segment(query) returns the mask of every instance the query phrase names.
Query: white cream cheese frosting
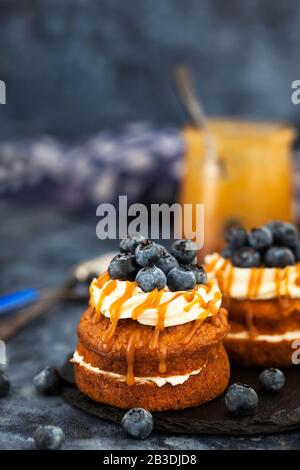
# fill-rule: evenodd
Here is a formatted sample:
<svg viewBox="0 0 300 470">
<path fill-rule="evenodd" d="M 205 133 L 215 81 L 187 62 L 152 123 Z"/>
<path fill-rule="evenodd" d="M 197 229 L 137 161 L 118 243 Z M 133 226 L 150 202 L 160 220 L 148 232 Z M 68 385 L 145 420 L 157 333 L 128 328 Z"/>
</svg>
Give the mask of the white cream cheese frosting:
<svg viewBox="0 0 300 470">
<path fill-rule="evenodd" d="M 169 327 L 186 323 L 198 319 L 202 314 L 207 313 L 207 303 L 212 302 L 215 307 L 214 310 L 218 311 L 221 305 L 221 294 L 216 282 L 211 282 L 209 286 L 198 285 L 190 292 L 198 294 L 199 302 L 194 302 L 187 311 L 184 310 L 190 302 L 187 298 L 187 292 L 183 291 L 178 295 L 178 292 L 172 292 L 165 288 L 160 299 L 158 306 L 166 302 L 168 302 L 164 316 L 164 326 Z M 147 299 L 149 294 L 143 292 L 137 285 L 128 299 L 123 302 L 120 311 L 120 319 L 127 319 L 132 318 L 132 314 L 135 308 L 142 305 Z M 116 280 L 116 286 L 111 293 L 105 295 L 101 304 L 101 314 L 110 319 L 110 308 L 114 302 L 121 298 L 124 294 L 126 289 L 127 281 L 122 281 Z M 136 320 L 142 324 L 155 327 L 158 323 L 158 308 L 153 308 L 145 307 Z M 98 286 L 96 278 L 91 282 L 90 291 L 90 303 L 96 310 L 103 290 L 107 285 L 108 281 L 101 287 Z M 207 316 L 213 316 L 210 311 Z"/>
<path fill-rule="evenodd" d="M 135 377 L 135 384 L 155 383 L 159 388 L 169 383 L 173 386 L 180 385 L 184 383 L 188 380 L 190 376 L 197 375 L 206 367 L 206 363 L 202 368 L 191 372 L 187 374 L 174 376 L 164 377 Z M 109 371 L 105 371 L 98 368 L 90 364 L 85 362 L 83 356 L 79 355 L 79 354 L 76 350 L 70 362 L 76 363 L 82 367 L 94 373 L 103 375 L 110 378 L 121 381 L 126 381 L 126 376 L 124 375 L 114 373 Z"/>
<path fill-rule="evenodd" d="M 300 330 L 293 330 L 295 331 L 290 331 L 280 334 L 275 334 L 271 335 L 265 334 L 259 334 L 254 337 L 251 337 L 251 341 L 256 341 L 274 343 L 279 343 L 283 341 L 287 341 L 300 340 Z M 242 332 L 233 333 L 229 332 L 227 335 L 227 339 L 234 340 L 246 340 L 250 339 L 250 334 L 246 331 L 240 331 Z"/>
<path fill-rule="evenodd" d="M 249 285 L 251 281 L 251 277 L 255 268 L 241 268 L 232 266 L 229 260 L 225 260 L 220 254 L 215 253 L 205 257 L 205 266 L 207 273 L 209 279 L 219 279 L 226 285 L 230 275 L 230 283 L 227 291 L 221 293 L 231 298 L 240 300 L 249 299 L 266 300 L 286 295 L 291 298 L 300 298 L 300 263 L 280 269 L 261 267 L 261 277 L 254 296 L 249 290 Z"/>
</svg>

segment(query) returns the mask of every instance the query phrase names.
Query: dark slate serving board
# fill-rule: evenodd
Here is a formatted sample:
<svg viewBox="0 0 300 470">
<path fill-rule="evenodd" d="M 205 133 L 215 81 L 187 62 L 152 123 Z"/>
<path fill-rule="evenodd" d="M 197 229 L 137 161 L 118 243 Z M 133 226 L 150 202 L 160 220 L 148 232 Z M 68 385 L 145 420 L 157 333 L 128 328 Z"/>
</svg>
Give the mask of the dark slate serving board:
<svg viewBox="0 0 300 470">
<path fill-rule="evenodd" d="M 259 399 L 259 405 L 255 415 L 248 417 L 232 417 L 226 410 L 223 396 L 201 406 L 179 411 L 154 412 L 155 430 L 160 431 L 174 433 L 224 435 L 248 435 L 272 433 L 293 430 L 300 426 L 300 367 L 295 367 L 284 371 L 286 375 L 286 384 L 283 390 L 276 394 L 269 394 L 262 391 L 259 386 L 258 381 L 259 369 L 249 369 L 232 366 L 231 383 L 240 382 L 248 384 L 254 387 L 258 393 Z M 64 381 L 62 395 L 66 402 L 90 414 L 116 423 L 120 423 L 125 411 L 108 405 L 97 403 L 86 397 L 78 390 L 74 382 L 73 366 L 68 359 L 59 372 Z"/>
</svg>

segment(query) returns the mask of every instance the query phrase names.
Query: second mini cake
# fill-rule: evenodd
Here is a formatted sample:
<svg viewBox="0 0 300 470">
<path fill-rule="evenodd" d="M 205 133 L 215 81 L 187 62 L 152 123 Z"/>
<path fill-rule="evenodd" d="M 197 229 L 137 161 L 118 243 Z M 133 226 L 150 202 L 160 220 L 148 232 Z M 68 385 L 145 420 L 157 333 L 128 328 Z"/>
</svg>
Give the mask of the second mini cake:
<svg viewBox="0 0 300 470">
<path fill-rule="evenodd" d="M 207 282 L 206 274 L 203 268 L 189 265 L 196 258 L 189 241 L 181 241 L 173 246 L 171 255 L 158 245 L 146 240 L 127 239 L 121 243 L 122 253 L 111 261 L 108 273 L 93 281 L 90 288 L 90 306 L 81 318 L 78 330 L 78 346 L 73 358 L 76 382 L 80 390 L 94 400 L 122 408 L 142 407 L 152 411 L 169 409 L 174 410 L 199 405 L 220 395 L 227 386 L 229 378 L 229 362 L 222 342 L 227 332 L 227 312 L 221 308 L 221 292 L 214 281 Z"/>
<path fill-rule="evenodd" d="M 228 309 L 230 329 L 225 341 L 225 345 L 231 359 L 239 363 L 250 366 L 281 367 L 293 365 L 293 347 L 295 340 L 300 340 L 300 245 L 297 229 L 289 223 L 273 222 L 265 226 L 247 232 L 241 227 L 233 227 L 227 234 L 227 246 L 221 255 L 215 254 L 207 256 L 205 265 L 209 278 L 216 279 L 223 294 L 223 306 Z"/>
</svg>

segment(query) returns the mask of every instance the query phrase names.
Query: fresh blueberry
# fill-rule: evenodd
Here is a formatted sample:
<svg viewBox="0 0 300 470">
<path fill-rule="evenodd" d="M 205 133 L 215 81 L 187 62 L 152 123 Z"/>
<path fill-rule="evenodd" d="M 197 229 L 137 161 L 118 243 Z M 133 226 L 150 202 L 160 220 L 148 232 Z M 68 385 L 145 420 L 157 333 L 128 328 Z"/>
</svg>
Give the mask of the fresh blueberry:
<svg viewBox="0 0 300 470">
<path fill-rule="evenodd" d="M 263 250 L 270 247 L 272 245 L 273 241 L 273 235 L 270 229 L 266 227 L 263 227 L 259 228 L 254 228 L 249 232 L 248 237 L 248 241 L 250 246 L 257 250 Z"/>
<path fill-rule="evenodd" d="M 285 384 L 285 377 L 284 373 L 280 370 L 276 368 L 271 368 L 263 370 L 259 376 L 259 381 L 264 390 L 268 391 L 269 392 L 277 392 L 281 390 Z"/>
<path fill-rule="evenodd" d="M 139 287 L 145 292 L 150 292 L 156 288 L 159 290 L 164 288 L 166 285 L 166 276 L 162 270 L 155 266 L 146 266 L 139 271 L 136 277 L 136 281 Z"/>
<path fill-rule="evenodd" d="M 265 255 L 265 266 L 270 267 L 276 267 L 283 268 L 289 265 L 292 265 L 296 263 L 295 257 L 293 253 L 289 248 L 281 247 L 272 247 L 267 250 L 267 251 Z"/>
<path fill-rule="evenodd" d="M 192 263 L 195 258 L 197 254 L 197 248 L 196 243 L 191 240 L 178 240 L 173 243 L 173 244 L 170 251 L 173 256 L 177 259 L 180 264 L 188 264 Z"/>
<path fill-rule="evenodd" d="M 139 244 L 136 249 L 135 252 L 136 261 L 139 265 L 144 267 L 147 266 L 155 264 L 163 254 L 161 246 L 149 240 L 145 240 Z"/>
<path fill-rule="evenodd" d="M 294 225 L 290 223 L 277 221 L 273 221 L 266 225 L 271 231 L 273 233 L 274 243 L 276 245 L 288 247 L 293 247 L 299 240 L 299 235 L 297 229 Z"/>
<path fill-rule="evenodd" d="M 37 374 L 34 376 L 33 382 L 36 388 L 41 394 L 48 395 L 55 395 L 60 392 L 62 383 L 57 371 L 54 367 L 48 366 Z"/>
<path fill-rule="evenodd" d="M 4 397 L 4 396 L 8 395 L 10 387 L 10 383 L 9 379 L 6 374 L 0 371 L 0 397 Z"/>
<path fill-rule="evenodd" d="M 186 290 L 191 289 L 195 286 L 196 282 L 196 277 L 192 269 L 186 266 L 181 266 L 171 269 L 167 275 L 167 285 L 171 291 L 182 291 Z"/>
<path fill-rule="evenodd" d="M 233 255 L 234 251 L 233 247 L 229 246 L 226 246 L 221 252 L 221 256 L 226 259 L 231 259 Z"/>
<path fill-rule="evenodd" d="M 230 246 L 234 248 L 240 248 L 247 245 L 248 237 L 247 232 L 242 226 L 238 225 L 233 225 L 235 226 L 231 226 L 226 232 L 225 235 L 225 239 Z"/>
<path fill-rule="evenodd" d="M 156 245 L 160 248 L 161 254 L 161 256 L 168 254 L 169 254 L 169 253 L 168 249 L 164 246 L 160 244 L 156 243 Z"/>
<path fill-rule="evenodd" d="M 141 243 L 144 239 L 145 241 L 145 237 L 141 235 L 136 235 L 134 236 L 129 236 L 126 238 L 121 240 L 120 245 L 120 251 L 124 253 L 134 253 L 136 248 L 140 242 Z"/>
<path fill-rule="evenodd" d="M 136 439 L 144 439 L 148 437 L 151 433 L 154 427 L 154 423 L 152 414 L 148 411 L 142 408 L 133 408 L 126 413 L 123 417 L 122 422 L 122 426 L 125 432 L 132 437 Z"/>
<path fill-rule="evenodd" d="M 294 254 L 296 262 L 299 262 L 300 260 L 300 242 L 298 242 L 293 246 L 292 250 Z"/>
<path fill-rule="evenodd" d="M 233 253 L 232 258 L 232 262 L 234 266 L 244 268 L 258 267 L 261 263 L 261 258 L 259 252 L 257 252 L 254 248 L 250 247 L 244 247 Z"/>
<path fill-rule="evenodd" d="M 258 398 L 257 394 L 253 388 L 247 385 L 239 383 L 235 383 L 230 386 L 227 391 L 225 395 L 225 403 L 226 407 L 230 413 L 236 416 L 245 416 L 250 415 L 254 413 L 258 405 Z"/>
<path fill-rule="evenodd" d="M 134 255 L 129 253 L 127 254 L 122 253 L 115 256 L 111 261 L 108 268 L 108 272 L 111 279 L 117 279 L 125 281 L 132 281 L 134 280 L 138 270 Z"/>
<path fill-rule="evenodd" d="M 36 446 L 40 450 L 55 450 L 60 448 L 65 438 L 63 430 L 59 427 L 50 425 L 41 426 L 36 429 L 33 436 Z"/>
<path fill-rule="evenodd" d="M 207 274 L 203 266 L 190 266 L 190 268 L 193 272 L 195 274 L 196 280 L 196 284 L 207 284 Z"/>
<path fill-rule="evenodd" d="M 175 257 L 168 253 L 162 255 L 159 260 L 154 264 L 159 268 L 166 274 L 173 268 L 179 266 L 179 264 Z"/>
</svg>

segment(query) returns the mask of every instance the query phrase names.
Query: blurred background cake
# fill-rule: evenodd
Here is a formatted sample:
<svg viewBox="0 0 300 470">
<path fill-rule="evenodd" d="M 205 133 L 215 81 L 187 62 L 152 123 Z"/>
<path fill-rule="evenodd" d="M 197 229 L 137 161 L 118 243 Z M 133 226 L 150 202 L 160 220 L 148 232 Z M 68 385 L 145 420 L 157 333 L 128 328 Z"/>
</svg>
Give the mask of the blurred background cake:
<svg viewBox="0 0 300 470">
<path fill-rule="evenodd" d="M 214 254 L 206 256 L 206 267 L 210 278 L 217 280 L 219 286 L 223 294 L 223 304 L 229 311 L 230 331 L 226 338 L 225 344 L 231 359 L 239 363 L 250 366 L 282 367 L 292 365 L 293 343 L 300 338 L 300 245 L 299 234 L 296 227 L 290 223 L 275 221 L 247 232 L 242 226 L 234 226 L 226 234 L 227 245 L 221 254 Z"/>
</svg>

